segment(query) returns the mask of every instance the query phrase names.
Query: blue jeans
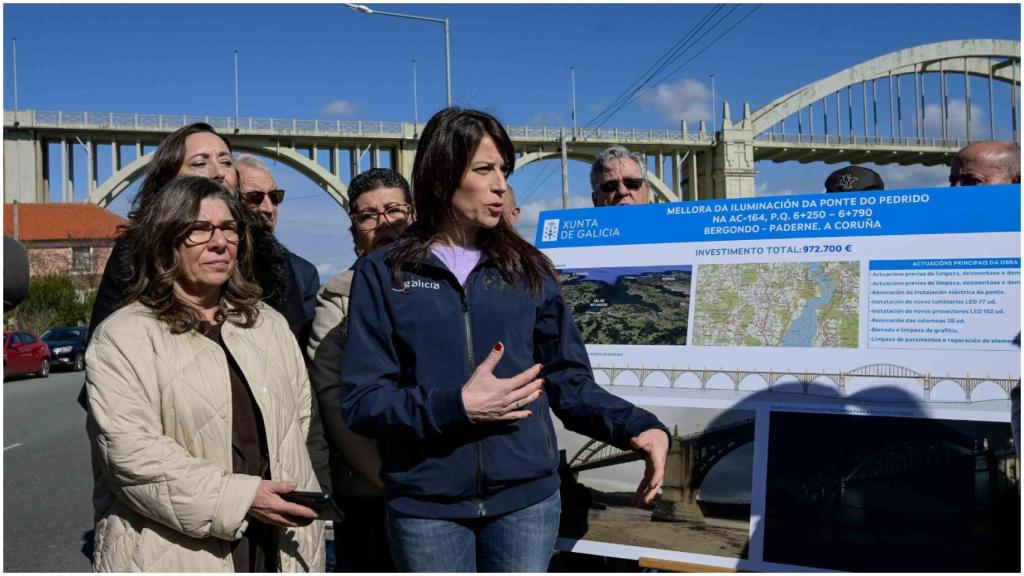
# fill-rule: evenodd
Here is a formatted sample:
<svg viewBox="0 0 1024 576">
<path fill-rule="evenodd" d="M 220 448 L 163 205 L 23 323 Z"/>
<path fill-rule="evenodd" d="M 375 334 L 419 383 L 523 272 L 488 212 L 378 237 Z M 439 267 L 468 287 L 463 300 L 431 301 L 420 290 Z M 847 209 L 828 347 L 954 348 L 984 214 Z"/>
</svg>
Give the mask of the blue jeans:
<svg viewBox="0 0 1024 576">
<path fill-rule="evenodd" d="M 547 572 L 559 526 L 560 498 L 557 489 L 550 497 L 526 508 L 495 517 L 450 520 L 420 518 L 402 515 L 389 508 L 386 513 L 388 538 L 397 571 L 403 572 Z"/>
</svg>

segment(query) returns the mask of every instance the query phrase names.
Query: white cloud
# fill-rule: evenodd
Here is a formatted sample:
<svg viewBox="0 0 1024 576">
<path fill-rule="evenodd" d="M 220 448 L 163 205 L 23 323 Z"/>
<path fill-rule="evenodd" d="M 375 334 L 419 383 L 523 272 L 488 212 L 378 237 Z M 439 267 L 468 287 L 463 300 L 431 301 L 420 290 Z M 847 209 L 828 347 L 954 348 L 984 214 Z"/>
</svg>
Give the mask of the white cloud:
<svg viewBox="0 0 1024 576">
<path fill-rule="evenodd" d="M 352 260 L 333 260 L 322 262 L 316 265 L 317 270 L 322 283 L 326 283 L 330 279 L 350 267 L 354 260 L 354 254 Z"/>
<path fill-rule="evenodd" d="M 939 187 L 948 186 L 949 167 L 944 165 L 936 166 L 922 166 L 918 165 L 902 166 L 895 164 L 880 166 L 871 164 L 866 166 L 878 172 L 885 184 L 886 189 L 897 189 Z"/>
<path fill-rule="evenodd" d="M 560 197 L 553 197 L 536 200 L 520 206 L 521 212 L 520 217 L 517 222 L 517 228 L 522 236 L 532 244 L 536 236 L 537 226 L 539 219 L 539 215 L 542 211 L 562 209 L 562 201 Z M 569 208 L 585 208 L 592 207 L 592 203 L 589 197 L 575 196 L 570 196 Z"/>
<path fill-rule="evenodd" d="M 966 139 L 966 114 L 965 101 L 961 99 L 949 99 L 948 104 L 947 139 Z M 937 102 L 925 105 L 925 134 L 929 137 L 942 137 L 942 123 L 941 106 Z M 988 137 L 990 130 L 987 120 L 981 108 L 971 104 L 971 138 Z M 913 134 L 913 122 L 912 118 L 910 130 L 904 125 L 904 134 Z"/>
<path fill-rule="evenodd" d="M 520 228 L 527 227 L 531 227 L 535 228 L 539 220 L 539 215 L 541 211 L 562 209 L 562 199 L 557 198 L 547 198 L 533 201 L 521 206 L 521 214 L 517 224 Z M 585 198 L 580 196 L 570 196 L 569 208 L 577 208 L 592 207 L 592 203 L 589 196 Z"/>
<path fill-rule="evenodd" d="M 676 123 L 681 121 L 694 122 L 711 119 L 711 93 L 707 86 L 697 80 L 686 78 L 672 84 L 661 83 L 653 89 L 641 91 L 636 100 L 647 109 L 656 111 L 665 122 Z"/>
<path fill-rule="evenodd" d="M 564 115 L 560 113 L 550 112 L 539 112 L 532 115 L 527 121 L 527 125 L 539 127 L 543 126 L 554 127 L 558 127 L 567 125 Z"/>
<path fill-rule="evenodd" d="M 334 100 L 323 106 L 320 110 L 321 115 L 330 116 L 348 116 L 353 115 L 356 111 L 357 107 L 354 103 L 344 100 Z"/>
</svg>

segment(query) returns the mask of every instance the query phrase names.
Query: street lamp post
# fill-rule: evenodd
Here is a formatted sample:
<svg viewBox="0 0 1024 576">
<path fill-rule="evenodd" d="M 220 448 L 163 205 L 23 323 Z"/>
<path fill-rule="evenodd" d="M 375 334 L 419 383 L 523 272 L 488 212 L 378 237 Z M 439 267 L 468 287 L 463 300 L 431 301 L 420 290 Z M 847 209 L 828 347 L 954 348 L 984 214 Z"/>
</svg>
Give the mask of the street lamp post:
<svg viewBox="0 0 1024 576">
<path fill-rule="evenodd" d="M 712 110 L 713 128 L 713 132 L 717 132 L 716 100 L 715 91 L 715 75 L 711 73 L 710 77 L 711 81 L 712 93 Z"/>
<path fill-rule="evenodd" d="M 13 71 L 14 102 L 15 120 L 16 124 L 18 120 L 17 113 L 19 108 L 18 101 L 17 71 L 16 44 L 16 37 L 12 37 L 12 49 Z"/>
<path fill-rule="evenodd" d="M 418 108 L 417 85 L 416 60 L 412 58 L 412 73 L 413 95 L 414 121 L 414 135 L 418 135 Z"/>
<path fill-rule="evenodd" d="M 348 8 L 370 15 L 380 15 L 404 18 L 439 23 L 443 24 L 444 28 L 445 50 L 446 97 L 448 107 L 452 106 L 451 91 L 450 39 L 449 22 L 448 18 L 436 18 L 389 12 L 374 10 L 365 5 L 346 3 Z"/>
<path fill-rule="evenodd" d="M 238 52 L 237 48 L 234 52 L 234 69 L 235 91 L 235 132 L 237 133 L 239 129 L 239 83 L 238 60 Z"/>
<path fill-rule="evenodd" d="M 571 83 L 572 111 L 572 118 L 573 130 L 572 137 L 574 141 L 577 136 L 576 111 L 575 84 L 575 78 L 574 67 L 570 67 Z"/>
</svg>

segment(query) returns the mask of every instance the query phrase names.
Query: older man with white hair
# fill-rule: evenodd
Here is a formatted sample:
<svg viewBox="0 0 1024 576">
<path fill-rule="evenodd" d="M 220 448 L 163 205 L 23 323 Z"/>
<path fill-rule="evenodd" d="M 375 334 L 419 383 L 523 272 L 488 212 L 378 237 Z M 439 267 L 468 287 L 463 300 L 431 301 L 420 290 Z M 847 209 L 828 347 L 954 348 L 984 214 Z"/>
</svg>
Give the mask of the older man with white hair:
<svg viewBox="0 0 1024 576">
<path fill-rule="evenodd" d="M 288 312 L 284 313 L 297 339 L 301 349 L 305 350 L 309 338 L 310 328 L 315 313 L 316 295 L 320 286 L 319 273 L 312 263 L 288 251 L 292 281 L 288 283 L 287 293 L 280 296 Z M 269 168 L 264 161 L 252 155 L 237 155 L 235 159 L 241 198 L 246 207 L 260 214 L 265 224 L 272 230 L 276 229 L 280 207 L 286 192 L 279 188 Z"/>
</svg>

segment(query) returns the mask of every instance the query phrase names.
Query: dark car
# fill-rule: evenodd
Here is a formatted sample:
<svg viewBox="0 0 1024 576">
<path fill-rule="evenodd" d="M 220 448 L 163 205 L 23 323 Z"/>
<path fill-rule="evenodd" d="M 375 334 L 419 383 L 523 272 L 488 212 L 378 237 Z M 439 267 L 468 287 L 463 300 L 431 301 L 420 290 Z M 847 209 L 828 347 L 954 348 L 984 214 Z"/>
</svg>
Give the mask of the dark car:
<svg viewBox="0 0 1024 576">
<path fill-rule="evenodd" d="M 49 359 L 50 351 L 47 344 L 29 332 L 19 331 L 4 331 L 4 376 L 24 374 L 35 374 L 43 378 L 48 377 L 50 370 L 50 363 Z"/>
<path fill-rule="evenodd" d="M 69 368 L 74 371 L 83 371 L 85 366 L 84 357 L 89 338 L 88 329 L 84 327 L 56 327 L 48 330 L 42 334 L 41 339 L 50 347 L 50 363 L 54 368 L 59 367 Z"/>
</svg>

